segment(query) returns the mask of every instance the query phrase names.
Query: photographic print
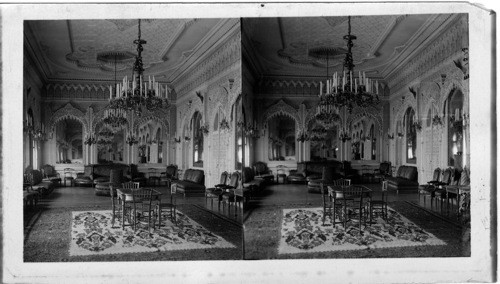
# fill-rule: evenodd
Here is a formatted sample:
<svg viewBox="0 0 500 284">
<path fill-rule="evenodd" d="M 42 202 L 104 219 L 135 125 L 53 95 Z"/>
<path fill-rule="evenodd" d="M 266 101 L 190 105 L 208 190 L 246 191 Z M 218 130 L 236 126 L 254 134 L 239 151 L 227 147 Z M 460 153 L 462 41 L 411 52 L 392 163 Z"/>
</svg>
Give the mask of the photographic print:
<svg viewBox="0 0 500 284">
<path fill-rule="evenodd" d="M 494 12 L 464 3 L 404 3 L 278 3 L 18 4 L 2 5 L 2 184 L 3 279 L 5 283 L 99 282 L 267 283 L 338 282 L 371 283 L 493 281 L 496 232 L 495 138 L 496 133 L 492 75 Z"/>
</svg>

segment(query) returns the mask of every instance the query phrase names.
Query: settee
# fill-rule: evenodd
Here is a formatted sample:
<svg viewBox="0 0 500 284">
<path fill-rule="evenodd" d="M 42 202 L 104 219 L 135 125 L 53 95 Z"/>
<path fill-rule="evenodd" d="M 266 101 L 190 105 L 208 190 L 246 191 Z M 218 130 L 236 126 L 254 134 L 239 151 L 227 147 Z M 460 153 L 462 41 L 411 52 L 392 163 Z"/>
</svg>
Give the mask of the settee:
<svg viewBox="0 0 500 284">
<path fill-rule="evenodd" d="M 105 183 L 110 181 L 110 174 L 113 169 L 119 169 L 123 171 L 124 181 L 129 181 L 140 182 L 142 186 L 148 180 L 144 177 L 144 173 L 140 173 L 137 169 L 137 165 L 131 164 L 132 165 L 122 164 L 93 164 L 89 165 L 84 165 L 84 173 L 79 173 L 74 181 L 75 185 L 80 185 L 78 186 L 87 185 L 95 185 L 99 183 Z"/>
<path fill-rule="evenodd" d="M 322 161 L 311 161 L 299 163 L 297 165 L 297 170 L 291 170 L 286 180 L 290 183 L 305 183 L 314 180 L 322 179 L 323 168 L 327 167 L 332 168 L 333 174 L 333 178 L 336 179 L 343 178 L 344 174 L 343 163 L 335 160 L 326 160 Z"/>
<path fill-rule="evenodd" d="M 395 177 L 386 177 L 388 189 L 391 190 L 395 190 L 399 193 L 400 190 L 406 191 L 407 190 L 413 190 L 416 192 L 418 189 L 419 184 L 418 183 L 418 169 L 414 166 L 409 166 L 402 165 L 398 169 Z"/>
<path fill-rule="evenodd" d="M 172 180 L 172 186 L 176 186 L 176 192 L 184 195 L 184 197 L 188 196 L 199 195 L 201 196 L 205 194 L 205 190 L 206 188 L 204 184 L 204 171 L 196 169 L 187 169 L 184 173 L 182 179 L 176 180 Z"/>
</svg>

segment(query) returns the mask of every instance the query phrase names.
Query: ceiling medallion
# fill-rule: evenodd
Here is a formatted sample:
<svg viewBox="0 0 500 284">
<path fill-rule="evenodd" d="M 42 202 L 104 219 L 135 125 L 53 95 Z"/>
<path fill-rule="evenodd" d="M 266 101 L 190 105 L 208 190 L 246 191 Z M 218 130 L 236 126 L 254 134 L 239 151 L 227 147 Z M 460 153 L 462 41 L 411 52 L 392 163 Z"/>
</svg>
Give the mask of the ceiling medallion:
<svg viewBox="0 0 500 284">
<path fill-rule="evenodd" d="M 137 46 L 137 55 L 133 67 L 132 81 L 129 81 L 127 76 L 123 79 L 121 84 L 116 84 L 114 91 L 112 86 L 109 87 L 110 92 L 109 103 L 109 108 L 127 111 L 133 111 L 136 115 L 140 116 L 142 112 L 146 109 L 149 111 L 155 111 L 169 106 L 168 95 L 168 89 L 166 85 L 155 81 L 155 77 L 149 76 L 147 83 L 143 74 L 144 68 L 142 58 L 143 45 L 147 43 L 145 39 L 141 39 L 141 21 L 139 18 L 138 23 L 138 39 L 134 40 L 134 42 Z"/>
<path fill-rule="evenodd" d="M 345 124 L 346 111 L 352 112 L 355 106 L 363 108 L 379 104 L 378 89 L 378 82 L 367 78 L 365 72 L 359 72 L 358 78 L 355 78 L 354 67 L 352 52 L 353 42 L 357 37 L 351 34 L 351 24 L 349 15 L 348 20 L 348 34 L 342 38 L 347 42 L 347 51 L 345 55 L 343 66 L 343 74 L 337 74 L 336 71 L 330 79 L 328 73 L 328 61 L 331 56 L 336 56 L 337 49 L 330 49 L 326 48 L 318 51 L 319 55 L 326 57 L 327 63 L 327 79 L 326 84 L 320 83 L 320 90 L 319 95 L 320 101 L 318 105 L 315 117 L 318 122 L 327 129 L 331 129 L 341 120 L 340 111 L 342 108 L 343 112 L 342 122 Z"/>
</svg>

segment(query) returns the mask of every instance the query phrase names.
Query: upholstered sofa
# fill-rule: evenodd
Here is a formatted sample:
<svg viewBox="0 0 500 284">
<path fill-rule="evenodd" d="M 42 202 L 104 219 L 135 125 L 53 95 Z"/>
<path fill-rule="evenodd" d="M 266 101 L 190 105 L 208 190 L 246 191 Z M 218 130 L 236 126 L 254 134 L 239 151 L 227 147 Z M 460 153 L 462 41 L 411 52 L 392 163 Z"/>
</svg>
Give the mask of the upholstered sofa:
<svg viewBox="0 0 500 284">
<path fill-rule="evenodd" d="M 172 186 L 176 186 L 176 192 L 184 195 L 185 196 L 200 195 L 200 196 L 205 194 L 205 190 L 206 188 L 204 184 L 204 171 L 196 169 L 187 169 L 184 173 L 182 180 L 172 180 Z"/>
<path fill-rule="evenodd" d="M 91 165 L 85 165 L 83 174 L 78 174 L 74 182 L 75 184 L 80 186 L 85 185 L 95 185 L 101 183 L 109 182 L 111 170 L 116 169 L 121 169 L 123 173 L 124 177 L 124 181 L 130 181 L 139 182 L 144 185 L 147 180 L 142 173 L 138 172 L 137 165 L 131 164 L 132 165 L 122 164 L 93 164 Z"/>
<path fill-rule="evenodd" d="M 335 160 L 327 160 L 323 161 L 310 161 L 297 164 L 297 170 L 291 170 L 290 173 L 287 177 L 287 181 L 291 183 L 304 183 L 313 180 L 321 179 L 323 172 L 323 168 L 328 167 L 333 168 L 334 174 L 334 179 L 343 178 L 344 176 L 343 163 Z"/>
<path fill-rule="evenodd" d="M 395 177 L 386 177 L 388 188 L 390 190 L 395 190 L 398 192 L 401 190 L 405 191 L 408 190 L 415 190 L 415 193 L 418 189 L 418 169 L 414 166 L 407 166 L 403 165 L 398 168 L 397 173 Z"/>
<path fill-rule="evenodd" d="M 54 182 L 49 180 L 44 180 L 43 178 L 43 174 L 38 170 L 27 169 L 25 172 L 25 179 L 31 186 L 30 190 L 31 188 L 32 190 L 36 191 L 42 195 L 48 195 L 54 191 L 55 185 L 58 182 Z"/>
</svg>

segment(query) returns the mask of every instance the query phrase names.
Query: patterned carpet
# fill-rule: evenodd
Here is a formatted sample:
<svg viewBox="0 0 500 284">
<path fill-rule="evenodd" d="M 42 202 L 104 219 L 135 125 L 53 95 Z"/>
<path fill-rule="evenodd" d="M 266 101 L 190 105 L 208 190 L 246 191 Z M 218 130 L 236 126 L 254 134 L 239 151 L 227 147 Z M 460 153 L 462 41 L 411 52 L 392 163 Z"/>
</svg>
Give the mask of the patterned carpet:
<svg viewBox="0 0 500 284">
<path fill-rule="evenodd" d="M 395 211 L 389 207 L 387 221 L 379 217 L 373 219 L 377 222 L 368 226 L 361 226 L 361 232 L 357 222 L 348 222 L 345 229 L 342 224 L 336 224 L 332 226 L 330 218 L 326 218 L 325 225 L 322 224 L 323 208 L 300 208 L 298 209 L 283 209 L 283 216 L 281 228 L 281 239 L 278 251 L 279 254 L 329 251 L 356 250 L 380 248 L 413 246 L 424 245 L 446 245 L 443 241 L 438 239 L 433 235 L 425 231 Z M 336 222 L 341 222 L 337 218 Z"/>
<path fill-rule="evenodd" d="M 470 240 L 467 236 L 467 228 L 462 228 L 432 214 L 423 208 L 404 201 L 398 201 L 388 204 L 398 215 L 393 214 L 393 219 L 400 220 L 401 224 L 407 223 L 410 227 L 401 226 L 396 230 L 379 230 L 367 229 L 374 231 L 364 235 L 372 237 L 358 239 L 359 232 L 356 226 L 352 226 L 343 232 L 337 231 L 336 242 L 345 244 L 340 250 L 334 250 L 333 228 L 327 219 L 326 226 L 322 226 L 322 213 L 313 211 L 319 206 L 285 205 L 262 206 L 251 210 L 244 224 L 245 259 L 292 259 L 325 258 L 388 258 L 427 257 L 463 257 L 470 256 Z M 285 217 L 284 211 L 289 213 L 298 209 L 304 209 L 316 215 L 308 220 L 316 219 L 319 226 L 312 221 L 310 226 L 301 221 L 297 221 L 300 225 L 310 229 L 311 233 L 301 232 L 294 228 L 295 222 L 292 217 Z M 288 234 L 282 232 L 283 223 L 289 225 Z M 383 246 L 381 240 L 386 238 L 393 240 L 394 244 L 386 242 Z M 387 225 L 379 220 L 377 226 L 382 227 Z M 306 249 L 301 249 L 296 246 L 302 246 L 312 248 Z M 327 234 L 319 234 L 320 230 Z"/>
<path fill-rule="evenodd" d="M 122 225 L 119 219 L 112 227 L 111 221 L 112 215 L 110 210 L 104 211 L 78 211 L 72 213 L 72 237 L 69 251 L 70 256 L 127 253 L 149 252 L 173 250 L 201 249 L 220 248 L 234 248 L 235 246 L 204 228 L 181 212 L 177 210 L 177 220 L 176 224 L 172 223 L 166 215 L 161 218 L 164 220 L 162 227 L 148 230 L 147 226 L 141 224 L 135 233 L 132 227 L 126 227 L 122 231 Z"/>
<path fill-rule="evenodd" d="M 92 206 L 50 209 L 39 207 L 35 212 L 25 212 L 24 241 L 24 262 L 77 262 L 100 261 L 166 261 L 189 260 L 233 260 L 242 259 L 243 251 L 243 231 L 241 226 L 208 213 L 205 209 L 195 205 L 179 205 L 178 210 L 186 217 L 180 217 L 183 221 L 181 226 L 174 228 L 167 223 L 161 230 L 162 234 L 151 234 L 138 229 L 137 234 L 128 239 L 122 237 L 106 238 L 113 235 L 113 229 L 109 235 L 107 232 L 92 234 L 90 218 L 87 225 L 90 228 L 78 237 L 81 246 L 88 246 L 87 249 L 75 246 L 70 255 L 70 248 L 78 241 L 74 239 L 74 212 L 96 212 L 109 210 L 109 206 Z M 125 243 L 134 245 L 126 249 L 129 251 L 142 249 L 138 252 L 113 253 L 117 245 Z M 107 246 L 113 244 L 115 248 L 109 249 L 110 253 L 93 253 L 92 249 L 97 250 L 104 247 L 104 242 L 108 242 Z M 165 240 L 177 243 L 171 246 L 175 250 L 168 250 L 159 244 Z M 102 217 L 96 218 L 104 222 L 109 222 L 109 217 L 105 213 Z M 85 227 L 83 220 L 79 230 Z M 129 229 L 125 231 L 130 237 Z M 155 242 L 155 238 L 162 241 Z M 115 226 L 120 225 L 116 221 Z M 214 241 L 216 245 L 211 245 Z"/>
</svg>

